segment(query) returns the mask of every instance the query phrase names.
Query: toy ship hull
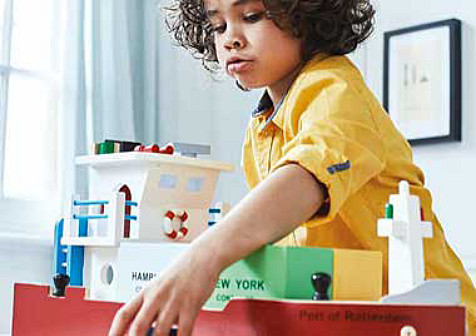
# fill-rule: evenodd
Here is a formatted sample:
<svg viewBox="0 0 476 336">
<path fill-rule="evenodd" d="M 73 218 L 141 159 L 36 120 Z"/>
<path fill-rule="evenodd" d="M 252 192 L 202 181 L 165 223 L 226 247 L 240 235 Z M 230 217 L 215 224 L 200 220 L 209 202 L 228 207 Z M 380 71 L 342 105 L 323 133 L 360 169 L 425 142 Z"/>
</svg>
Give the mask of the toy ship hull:
<svg viewBox="0 0 476 336">
<path fill-rule="evenodd" d="M 202 311 L 199 315 L 193 332 L 193 336 L 288 335 L 303 335 L 375 336 L 400 335 L 403 327 L 410 326 L 416 331 L 416 335 L 447 336 L 465 336 L 465 308 L 461 306 L 411 305 L 347 302 L 280 301 L 249 299 L 234 299 L 221 311 Z M 122 303 L 84 300 L 85 289 L 80 287 L 70 287 L 66 289 L 66 297 L 58 298 L 50 296 L 50 286 L 27 284 L 16 284 L 14 289 L 13 336 L 37 335 L 54 336 L 65 335 L 74 336 L 78 335 L 101 336 L 106 335 L 116 311 L 121 307 Z"/>
</svg>

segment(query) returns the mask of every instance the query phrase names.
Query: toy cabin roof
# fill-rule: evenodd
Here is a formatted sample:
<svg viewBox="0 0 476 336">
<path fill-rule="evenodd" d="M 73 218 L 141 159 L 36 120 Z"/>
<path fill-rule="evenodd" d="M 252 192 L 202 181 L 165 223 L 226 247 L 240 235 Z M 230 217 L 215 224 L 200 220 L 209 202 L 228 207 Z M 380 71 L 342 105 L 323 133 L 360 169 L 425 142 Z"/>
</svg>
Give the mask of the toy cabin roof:
<svg viewBox="0 0 476 336">
<path fill-rule="evenodd" d="M 104 168 L 122 166 L 142 166 L 153 165 L 162 163 L 183 166 L 190 166 L 200 168 L 204 168 L 225 171 L 233 171 L 234 167 L 231 164 L 218 161 L 206 160 L 196 158 L 184 157 L 175 155 L 139 152 L 122 152 L 124 153 L 103 154 L 97 155 L 81 156 L 76 158 L 76 165 L 88 165 L 94 168 Z"/>
</svg>

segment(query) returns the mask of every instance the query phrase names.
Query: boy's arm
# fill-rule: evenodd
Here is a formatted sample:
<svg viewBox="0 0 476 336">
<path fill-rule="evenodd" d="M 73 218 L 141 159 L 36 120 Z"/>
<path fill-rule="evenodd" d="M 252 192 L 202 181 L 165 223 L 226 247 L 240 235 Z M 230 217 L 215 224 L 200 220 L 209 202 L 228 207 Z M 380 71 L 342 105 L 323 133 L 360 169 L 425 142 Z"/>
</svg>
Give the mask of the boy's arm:
<svg viewBox="0 0 476 336">
<path fill-rule="evenodd" d="M 322 204 L 325 192 L 324 187 L 308 171 L 296 164 L 289 164 L 278 169 L 253 190 L 218 224 L 208 230 L 192 243 L 189 249 L 158 279 L 154 281 L 133 300 L 121 308 L 114 320 L 109 335 L 123 335 L 130 324 L 129 336 L 145 335 L 154 318 L 159 325 L 155 328 L 156 335 L 167 335 L 173 323 L 178 323 L 180 336 L 190 336 L 194 321 L 201 308 L 212 292 L 219 275 L 226 267 L 243 258 L 264 245 L 278 240 L 292 231 L 315 214 Z"/>
<path fill-rule="evenodd" d="M 233 209 L 222 223 L 213 227 L 209 235 L 204 235 L 196 242 L 196 246 L 206 248 L 214 251 L 217 265 L 224 269 L 232 263 L 245 257 L 265 244 L 274 242 L 285 236 L 314 215 L 323 203 L 324 193 L 323 187 L 307 170 L 296 164 L 291 164 L 280 168 L 254 189 Z"/>
</svg>

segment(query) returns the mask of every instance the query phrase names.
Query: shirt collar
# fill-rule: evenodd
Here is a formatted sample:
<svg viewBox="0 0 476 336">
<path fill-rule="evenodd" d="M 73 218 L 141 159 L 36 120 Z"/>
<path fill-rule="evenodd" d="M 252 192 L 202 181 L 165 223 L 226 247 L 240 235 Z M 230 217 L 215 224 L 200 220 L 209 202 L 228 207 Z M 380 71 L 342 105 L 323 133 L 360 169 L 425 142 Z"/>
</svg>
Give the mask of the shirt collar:
<svg viewBox="0 0 476 336">
<path fill-rule="evenodd" d="M 265 90 L 263 94 L 258 103 L 258 105 L 252 112 L 252 117 L 257 117 L 263 114 L 273 107 L 273 103 L 267 91 Z"/>
<path fill-rule="evenodd" d="M 272 122 L 273 122 L 282 129 L 282 125 L 276 122 L 275 118 L 278 114 L 285 98 L 287 94 L 287 92 L 286 92 L 276 106 L 271 114 L 267 119 L 265 123 L 261 126 L 261 130 L 263 130 Z M 268 93 L 266 91 L 266 93 L 268 96 L 269 97 Z M 271 105 L 272 107 L 272 102 Z"/>
<path fill-rule="evenodd" d="M 273 110 L 273 103 L 266 89 L 263 94 L 258 103 L 258 106 L 254 109 L 252 113 L 252 117 L 255 118 L 265 114 L 271 109 L 274 111 L 269 116 L 265 122 L 260 126 L 260 130 L 264 130 L 271 122 L 273 122 L 275 117 L 278 113 L 283 102 L 286 96 L 286 93 L 280 100 L 275 108 Z M 282 125 L 277 124 L 278 127 Z"/>
<path fill-rule="evenodd" d="M 282 129 L 283 124 L 282 115 L 279 111 L 282 104 L 294 84 L 301 75 L 310 67 L 318 63 L 326 58 L 330 56 L 330 55 L 323 53 L 317 54 L 303 66 L 299 73 L 289 87 L 277 105 L 273 110 L 272 114 L 268 117 L 266 121 L 259 129 L 263 130 L 273 121 L 278 127 Z M 263 115 L 273 107 L 273 103 L 266 89 L 263 94 L 258 103 L 258 106 L 253 110 L 252 115 L 253 118 Z"/>
</svg>

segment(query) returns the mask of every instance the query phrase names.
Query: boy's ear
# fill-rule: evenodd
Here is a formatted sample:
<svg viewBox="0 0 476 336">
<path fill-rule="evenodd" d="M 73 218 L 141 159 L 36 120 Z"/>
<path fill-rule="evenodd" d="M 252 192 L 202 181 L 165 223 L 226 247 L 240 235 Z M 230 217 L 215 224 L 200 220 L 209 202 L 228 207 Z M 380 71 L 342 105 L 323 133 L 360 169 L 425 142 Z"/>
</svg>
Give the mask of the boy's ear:
<svg viewBox="0 0 476 336">
<path fill-rule="evenodd" d="M 239 81 L 237 80 L 235 80 L 235 83 L 239 89 L 245 92 L 249 92 L 250 90 L 250 89 L 243 87 Z"/>
</svg>

